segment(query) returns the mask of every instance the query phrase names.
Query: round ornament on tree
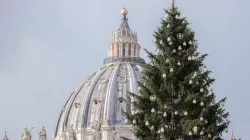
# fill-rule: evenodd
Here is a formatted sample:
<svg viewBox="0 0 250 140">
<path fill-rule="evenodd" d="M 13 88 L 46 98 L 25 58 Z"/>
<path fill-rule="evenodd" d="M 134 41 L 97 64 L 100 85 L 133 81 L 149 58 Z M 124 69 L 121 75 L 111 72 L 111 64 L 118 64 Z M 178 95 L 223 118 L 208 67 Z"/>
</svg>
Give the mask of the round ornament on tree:
<svg viewBox="0 0 250 140">
<path fill-rule="evenodd" d="M 183 49 L 182 48 L 180 45 L 178 48 L 179 51 Z"/>
<path fill-rule="evenodd" d="M 155 95 L 151 95 L 150 97 L 150 101 L 156 101 L 156 99 Z"/>
<path fill-rule="evenodd" d="M 171 38 L 169 37 L 168 36 L 167 41 L 171 41 Z"/>
<path fill-rule="evenodd" d="M 135 119 L 131 122 L 134 124 L 136 124 L 136 120 Z"/>
<path fill-rule="evenodd" d="M 204 90 L 202 87 L 200 90 L 201 93 L 205 91 Z"/>
<path fill-rule="evenodd" d="M 124 123 L 127 124 L 128 123 L 128 119 L 125 119 Z"/>
<path fill-rule="evenodd" d="M 187 116 L 188 114 L 187 110 L 186 112 L 185 110 L 184 115 Z"/>
<path fill-rule="evenodd" d="M 163 115 L 165 117 L 167 117 L 167 113 L 165 111 Z"/>
<path fill-rule="evenodd" d="M 170 68 L 170 71 L 171 73 L 175 71 L 174 70 L 173 68 Z"/>
<path fill-rule="evenodd" d="M 183 42 L 183 46 L 186 46 L 187 45 L 186 42 Z"/>
<path fill-rule="evenodd" d="M 212 137 L 211 134 L 208 134 L 208 138 L 211 138 Z"/>
<path fill-rule="evenodd" d="M 202 102 L 201 101 L 200 106 L 204 106 L 204 103 Z"/>
<path fill-rule="evenodd" d="M 146 126 L 149 126 L 149 122 L 147 120 L 145 123 Z"/>
<path fill-rule="evenodd" d="M 139 91 L 143 90 L 142 89 L 139 85 L 138 90 Z"/>
<path fill-rule="evenodd" d="M 166 59 L 166 63 L 169 63 L 169 59 Z"/>
<path fill-rule="evenodd" d="M 194 104 L 198 103 L 197 102 L 194 98 L 193 103 Z"/>
<path fill-rule="evenodd" d="M 174 111 L 176 112 L 173 114 L 178 115 L 178 111 Z"/>
<path fill-rule="evenodd" d="M 183 34 L 181 33 L 180 32 L 177 36 L 178 39 L 183 39 Z"/>
<path fill-rule="evenodd" d="M 190 79 L 189 84 L 193 84 L 193 81 L 191 80 Z"/>
<path fill-rule="evenodd" d="M 200 121 L 203 121 L 204 120 L 203 117 L 200 117 Z"/>
<path fill-rule="evenodd" d="M 165 73 L 161 76 L 164 78 L 166 78 L 166 74 Z"/>
<path fill-rule="evenodd" d="M 201 136 L 204 135 L 203 131 L 201 131 L 200 134 Z"/>
<path fill-rule="evenodd" d="M 176 51 L 177 50 L 173 49 L 173 53 L 176 53 Z"/>
<path fill-rule="evenodd" d="M 197 58 L 194 56 L 192 56 L 192 60 L 195 60 Z"/>
<path fill-rule="evenodd" d="M 190 130 L 189 135 L 190 136 L 192 136 L 192 132 Z"/>
<path fill-rule="evenodd" d="M 151 110 L 152 113 L 155 113 L 155 109 L 153 107 Z"/>
<path fill-rule="evenodd" d="M 165 131 L 163 127 L 161 127 L 160 132 L 163 133 Z"/>
</svg>

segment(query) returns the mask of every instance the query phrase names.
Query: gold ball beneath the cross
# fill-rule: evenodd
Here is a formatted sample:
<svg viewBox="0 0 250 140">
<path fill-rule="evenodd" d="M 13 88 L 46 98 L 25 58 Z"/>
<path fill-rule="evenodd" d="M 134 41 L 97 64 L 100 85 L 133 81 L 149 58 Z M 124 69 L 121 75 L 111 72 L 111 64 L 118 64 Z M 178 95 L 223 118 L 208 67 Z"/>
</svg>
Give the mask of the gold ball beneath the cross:
<svg viewBox="0 0 250 140">
<path fill-rule="evenodd" d="M 121 11 L 122 16 L 123 15 L 127 15 L 128 14 L 128 10 L 127 12 L 126 8 L 123 8 Z"/>
</svg>

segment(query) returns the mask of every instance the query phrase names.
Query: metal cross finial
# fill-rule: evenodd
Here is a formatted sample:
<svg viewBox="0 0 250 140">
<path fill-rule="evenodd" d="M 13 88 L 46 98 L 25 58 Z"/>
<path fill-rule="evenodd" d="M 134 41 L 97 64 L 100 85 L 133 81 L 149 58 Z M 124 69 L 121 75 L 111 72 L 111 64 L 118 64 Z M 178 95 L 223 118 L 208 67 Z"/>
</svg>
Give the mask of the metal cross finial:
<svg viewBox="0 0 250 140">
<path fill-rule="evenodd" d="M 172 7 L 174 7 L 175 1 L 176 0 L 171 0 Z"/>
</svg>

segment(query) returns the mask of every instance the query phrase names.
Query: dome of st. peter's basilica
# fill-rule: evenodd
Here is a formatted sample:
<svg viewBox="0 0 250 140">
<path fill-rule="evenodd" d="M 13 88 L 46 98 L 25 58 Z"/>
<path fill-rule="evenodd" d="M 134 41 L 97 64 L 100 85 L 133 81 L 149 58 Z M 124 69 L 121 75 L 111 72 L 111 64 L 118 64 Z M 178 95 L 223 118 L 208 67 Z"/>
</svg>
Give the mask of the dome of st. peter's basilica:
<svg viewBox="0 0 250 140">
<path fill-rule="evenodd" d="M 104 66 L 89 76 L 89 78 L 78 85 L 64 105 L 59 117 L 54 134 L 54 140 L 64 140 L 70 137 L 74 140 L 117 140 L 123 137 L 130 139 L 134 139 L 133 135 L 130 129 L 132 124 L 125 123 L 125 117 L 122 112 L 121 108 L 129 113 L 133 108 L 128 97 L 128 92 L 137 93 L 137 82 L 140 78 L 140 74 L 142 69 L 140 65 L 145 61 L 139 56 L 141 48 L 137 41 L 137 33 L 131 30 L 128 24 L 127 17 L 128 11 L 124 8 L 121 12 L 123 17 L 119 29 L 112 34 L 112 39 L 110 44 L 108 47 L 108 58 L 104 59 Z"/>
</svg>

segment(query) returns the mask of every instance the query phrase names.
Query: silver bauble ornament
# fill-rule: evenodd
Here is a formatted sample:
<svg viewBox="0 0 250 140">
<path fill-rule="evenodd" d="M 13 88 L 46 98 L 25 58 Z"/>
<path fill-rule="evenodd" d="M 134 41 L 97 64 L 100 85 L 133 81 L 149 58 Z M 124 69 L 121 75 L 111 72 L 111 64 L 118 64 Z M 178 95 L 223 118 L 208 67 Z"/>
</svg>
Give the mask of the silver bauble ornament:
<svg viewBox="0 0 250 140">
<path fill-rule="evenodd" d="M 203 121 L 204 120 L 203 117 L 200 117 L 200 121 Z"/>
<path fill-rule="evenodd" d="M 181 63 L 178 61 L 177 65 L 180 66 L 181 66 Z"/>
<path fill-rule="evenodd" d="M 189 135 L 192 136 L 192 132 L 189 132 Z"/>
<path fill-rule="evenodd" d="M 177 36 L 178 39 L 183 39 L 183 34 L 179 33 Z"/>
<path fill-rule="evenodd" d="M 142 89 L 139 85 L 138 90 L 139 91 L 143 90 Z"/>
<path fill-rule="evenodd" d="M 200 92 L 204 92 L 204 89 L 202 88 L 201 87 Z"/>
<path fill-rule="evenodd" d="M 204 106 L 204 103 L 202 102 L 201 101 L 200 106 Z"/>
<path fill-rule="evenodd" d="M 182 47 L 180 46 L 178 46 L 178 50 L 182 50 Z"/>
<path fill-rule="evenodd" d="M 194 98 L 193 103 L 194 104 L 198 103 L 197 102 Z"/>
<path fill-rule="evenodd" d="M 166 59 L 166 63 L 169 63 L 169 59 Z"/>
<path fill-rule="evenodd" d="M 128 123 L 128 119 L 125 119 L 124 123 L 127 124 Z"/>
<path fill-rule="evenodd" d="M 154 107 L 153 109 L 152 107 L 151 112 L 154 113 L 155 111 Z"/>
<path fill-rule="evenodd" d="M 155 101 L 156 99 L 155 95 L 151 95 L 150 98 L 151 101 Z"/>
<path fill-rule="evenodd" d="M 131 122 L 134 124 L 136 124 L 136 120 L 135 119 Z"/>
<path fill-rule="evenodd" d="M 185 111 L 184 114 L 186 117 L 188 115 L 187 111 Z"/>
<path fill-rule="evenodd" d="M 170 72 L 172 73 L 174 71 L 173 68 L 170 68 Z"/>
<path fill-rule="evenodd" d="M 212 137 L 211 134 L 208 134 L 208 138 L 211 138 Z"/>
<path fill-rule="evenodd" d="M 165 117 L 167 117 L 167 113 L 165 111 L 163 115 Z"/>
<path fill-rule="evenodd" d="M 202 130 L 200 133 L 201 136 L 204 134 Z"/>
<path fill-rule="evenodd" d="M 163 127 L 160 129 L 161 133 L 163 133 L 165 131 Z"/>
<path fill-rule="evenodd" d="M 186 46 L 187 45 L 186 42 L 183 42 L 183 46 Z"/>
<path fill-rule="evenodd" d="M 176 112 L 173 114 L 178 115 L 178 111 L 174 111 Z"/>
<path fill-rule="evenodd" d="M 192 60 L 195 60 L 197 58 L 194 56 L 192 56 Z"/>
</svg>

